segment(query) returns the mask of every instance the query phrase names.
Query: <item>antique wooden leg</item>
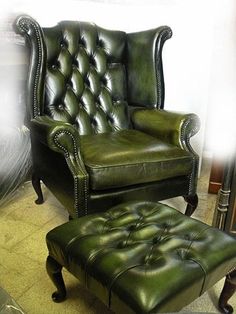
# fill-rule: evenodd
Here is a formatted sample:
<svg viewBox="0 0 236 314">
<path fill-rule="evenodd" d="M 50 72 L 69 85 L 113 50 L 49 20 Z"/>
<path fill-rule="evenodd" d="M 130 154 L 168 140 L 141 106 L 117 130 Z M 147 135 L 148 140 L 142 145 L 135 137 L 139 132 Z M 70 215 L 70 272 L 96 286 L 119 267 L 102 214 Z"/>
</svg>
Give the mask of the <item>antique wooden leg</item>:
<svg viewBox="0 0 236 314">
<path fill-rule="evenodd" d="M 184 196 L 185 201 L 188 203 L 187 206 L 185 213 L 185 215 L 189 216 L 190 217 L 193 213 L 197 207 L 198 203 L 198 198 L 197 194 L 194 195 Z"/>
<path fill-rule="evenodd" d="M 227 275 L 225 281 L 223 289 L 220 296 L 219 303 L 219 308 L 221 312 L 222 313 L 226 314 L 230 314 L 233 313 L 233 307 L 229 304 L 227 303 L 236 290 L 236 270 L 235 268 L 232 272 Z"/>
<path fill-rule="evenodd" d="M 37 204 L 42 204 L 44 202 L 43 197 L 42 191 L 40 183 L 40 178 L 35 174 L 37 173 L 33 173 L 32 176 L 32 184 L 36 193 L 38 197 L 36 201 L 34 202 Z"/>
<path fill-rule="evenodd" d="M 66 298 L 66 291 L 64 282 L 61 271 L 62 270 L 62 266 L 55 260 L 50 256 L 49 255 L 46 262 L 46 266 L 47 272 L 49 276 L 53 282 L 57 289 L 52 295 L 52 299 L 53 301 L 58 303 L 64 301 Z"/>
</svg>

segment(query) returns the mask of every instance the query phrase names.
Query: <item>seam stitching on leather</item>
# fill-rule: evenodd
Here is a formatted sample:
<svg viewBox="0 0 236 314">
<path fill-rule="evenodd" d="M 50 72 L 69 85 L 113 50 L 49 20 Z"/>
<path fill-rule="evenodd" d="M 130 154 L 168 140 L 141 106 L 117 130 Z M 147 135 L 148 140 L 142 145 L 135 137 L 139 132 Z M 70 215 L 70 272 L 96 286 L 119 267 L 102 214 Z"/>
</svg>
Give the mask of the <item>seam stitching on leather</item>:
<svg viewBox="0 0 236 314">
<path fill-rule="evenodd" d="M 159 161 L 153 162 L 148 162 L 150 161 L 145 162 L 129 164 L 112 165 L 104 166 L 92 166 L 88 164 L 87 165 L 87 166 L 92 168 L 93 169 L 100 169 L 111 168 L 128 167 L 141 165 L 150 164 L 155 164 L 160 161 L 158 160 Z M 182 157 L 178 157 L 178 159 L 188 159 L 189 157 L 190 156 L 186 156 Z M 171 159 L 165 159 L 167 160 L 163 160 L 160 162 L 167 162 L 173 160 Z"/>
<path fill-rule="evenodd" d="M 134 265 L 127 268 L 119 272 L 112 280 L 112 281 L 108 287 L 108 293 L 109 291 L 108 296 L 108 305 L 110 309 L 111 303 L 111 298 L 112 288 L 115 283 L 121 275 L 122 275 L 131 269 L 132 269 L 139 266 L 143 266 L 143 264 L 136 264 L 138 265 Z"/>
<path fill-rule="evenodd" d="M 190 175 L 189 184 L 188 193 L 191 194 L 195 193 L 195 185 L 194 178 L 196 178 L 197 174 L 198 164 L 198 160 L 197 155 L 193 149 L 190 143 L 190 138 L 198 132 L 199 128 L 199 124 L 195 117 L 190 117 L 184 121 L 181 128 L 180 139 L 181 143 L 185 149 L 191 153 L 192 153 L 193 157 L 193 166 L 192 171 Z M 192 130 L 193 131 L 189 134 L 186 133 L 187 126 L 192 123 L 193 123 L 194 127 Z"/>
<path fill-rule="evenodd" d="M 205 276 L 204 277 L 203 283 L 201 288 L 200 295 L 202 294 L 205 284 L 206 279 L 206 275 L 207 275 L 205 270 L 201 264 L 193 258 L 189 258 L 189 260 L 191 260 L 199 265 L 203 272 Z M 197 234 L 196 235 L 192 240 L 189 246 L 188 251 L 191 248 L 193 243 L 194 243 L 194 239 L 208 230 L 212 228 L 213 227 L 208 226 L 207 227 Z"/>
<path fill-rule="evenodd" d="M 157 107 L 160 108 L 164 107 L 164 87 L 165 89 L 164 82 L 164 77 L 162 73 L 162 81 L 161 78 L 161 74 L 158 68 L 158 65 L 161 60 L 162 62 L 162 55 L 161 57 L 162 51 L 162 47 L 164 43 L 167 39 L 171 38 L 172 34 L 172 30 L 168 27 L 165 27 L 160 33 L 160 42 L 163 42 L 159 50 L 157 46 L 157 41 L 156 44 L 156 55 L 158 56 L 155 63 L 155 67 L 157 83 Z M 163 84 L 163 94 L 162 91 L 162 82 Z"/>
<path fill-rule="evenodd" d="M 204 274 L 203 282 L 202 285 L 199 296 L 201 296 L 205 285 L 206 280 L 206 276 L 207 276 L 206 272 L 202 265 L 199 263 L 201 262 L 199 262 L 194 259 L 190 258 L 189 260 L 190 260 L 197 264 L 197 266 L 198 264 Z"/>
<path fill-rule="evenodd" d="M 33 117 L 40 115 L 40 110 L 37 103 L 37 89 L 39 80 L 39 76 L 40 68 L 42 60 L 42 55 L 41 38 L 40 34 L 39 29 L 35 23 L 33 21 L 26 18 L 21 18 L 23 19 L 19 20 L 19 27 L 29 36 L 27 27 L 24 25 L 30 25 L 34 28 L 36 36 L 37 42 L 37 54 L 38 52 L 36 71 L 34 78 L 33 99 Z"/>
<path fill-rule="evenodd" d="M 65 154 L 65 156 L 67 164 L 73 175 L 74 182 L 75 208 L 75 209 L 77 216 L 79 216 L 79 212 L 81 209 L 81 213 L 87 215 L 88 205 L 88 176 L 85 172 L 80 165 L 80 162 L 78 158 L 78 154 L 77 147 L 73 134 L 67 130 L 62 130 L 57 132 L 53 138 L 53 140 L 56 145 L 57 146 L 62 149 Z M 62 145 L 60 144 L 58 140 L 59 136 L 63 133 L 69 135 L 71 138 L 73 142 L 73 146 L 74 154 L 79 170 L 83 175 L 82 183 L 83 185 L 83 199 L 80 203 L 79 194 L 79 181 L 77 176 L 73 169 L 70 158 L 68 150 Z M 84 199 L 84 203 L 82 202 Z"/>
</svg>

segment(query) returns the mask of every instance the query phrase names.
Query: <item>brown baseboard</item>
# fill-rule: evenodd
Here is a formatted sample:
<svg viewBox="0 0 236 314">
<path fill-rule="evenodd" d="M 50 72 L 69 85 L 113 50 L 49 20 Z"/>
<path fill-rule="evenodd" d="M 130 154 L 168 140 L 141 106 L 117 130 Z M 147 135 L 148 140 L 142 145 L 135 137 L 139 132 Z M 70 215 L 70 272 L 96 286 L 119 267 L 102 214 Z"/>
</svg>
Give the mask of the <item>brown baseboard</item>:
<svg viewBox="0 0 236 314">
<path fill-rule="evenodd" d="M 218 194 L 218 192 L 221 187 L 221 183 L 217 182 L 213 182 L 211 181 L 209 182 L 208 193 L 214 194 Z"/>
<path fill-rule="evenodd" d="M 221 160 L 216 159 L 218 158 L 213 158 L 211 168 L 210 176 L 209 180 L 208 193 L 217 194 L 221 186 L 223 174 L 224 162 Z"/>
</svg>

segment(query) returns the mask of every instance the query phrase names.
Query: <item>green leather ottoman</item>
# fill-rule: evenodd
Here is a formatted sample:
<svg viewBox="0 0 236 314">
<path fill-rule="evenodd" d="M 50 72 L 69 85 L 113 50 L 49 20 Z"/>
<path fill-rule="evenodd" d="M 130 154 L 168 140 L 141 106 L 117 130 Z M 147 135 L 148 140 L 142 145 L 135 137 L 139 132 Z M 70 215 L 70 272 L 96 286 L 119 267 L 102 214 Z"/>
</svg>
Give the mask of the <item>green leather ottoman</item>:
<svg viewBox="0 0 236 314">
<path fill-rule="evenodd" d="M 188 217 L 168 206 L 158 203 L 137 201 L 122 204 L 114 207 L 104 213 L 89 215 L 68 222 L 54 229 L 48 233 L 46 238 L 49 254 L 47 261 L 47 272 L 58 289 L 52 296 L 54 301 L 59 302 L 65 299 L 66 292 L 61 272 L 63 266 L 81 281 L 84 285 L 107 305 L 112 310 L 117 313 L 149 313 L 172 312 L 177 311 L 198 297 L 236 266 L 236 240 L 220 231 L 196 220 Z M 232 286 L 235 281 L 231 280 Z"/>
</svg>

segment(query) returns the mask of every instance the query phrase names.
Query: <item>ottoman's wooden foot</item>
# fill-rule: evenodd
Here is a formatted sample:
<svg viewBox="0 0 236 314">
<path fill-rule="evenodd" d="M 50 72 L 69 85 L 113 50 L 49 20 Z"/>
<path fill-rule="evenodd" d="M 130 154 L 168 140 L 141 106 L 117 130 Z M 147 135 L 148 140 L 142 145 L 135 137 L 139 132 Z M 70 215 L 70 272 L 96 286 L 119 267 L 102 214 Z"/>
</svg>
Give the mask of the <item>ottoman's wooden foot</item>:
<svg viewBox="0 0 236 314">
<path fill-rule="evenodd" d="M 197 207 L 198 203 L 198 195 L 196 194 L 194 195 L 184 196 L 184 199 L 187 203 L 186 212 L 185 210 L 185 215 L 189 216 L 190 217 L 193 213 Z"/>
<path fill-rule="evenodd" d="M 42 204 L 44 202 L 43 197 L 40 181 L 40 179 L 36 173 L 34 172 L 33 171 L 32 178 L 32 184 L 36 193 L 38 197 L 35 201 L 36 204 Z"/>
<path fill-rule="evenodd" d="M 228 300 L 229 300 L 236 290 L 236 269 L 229 274 L 226 277 L 223 289 L 220 296 L 219 303 L 219 308 L 221 312 L 222 313 L 226 314 L 230 314 L 233 313 L 233 308 L 229 303 L 228 305 Z"/>
<path fill-rule="evenodd" d="M 62 266 L 50 256 L 49 255 L 46 262 L 46 266 L 47 272 L 49 276 L 53 282 L 57 289 L 57 291 L 52 294 L 52 299 L 53 301 L 58 303 L 64 301 L 66 298 L 66 291 L 64 282 L 61 271 L 62 270 Z"/>
</svg>

